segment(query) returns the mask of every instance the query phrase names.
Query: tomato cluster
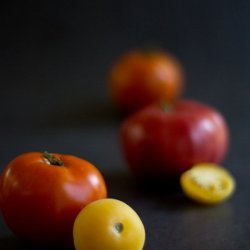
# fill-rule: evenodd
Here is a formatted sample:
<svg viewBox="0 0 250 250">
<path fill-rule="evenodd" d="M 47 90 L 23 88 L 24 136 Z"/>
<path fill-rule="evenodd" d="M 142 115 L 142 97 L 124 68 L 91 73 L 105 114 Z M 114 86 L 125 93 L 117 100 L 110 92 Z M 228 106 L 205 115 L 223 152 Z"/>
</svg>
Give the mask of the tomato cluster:
<svg viewBox="0 0 250 250">
<path fill-rule="evenodd" d="M 105 181 L 99 170 L 89 162 L 76 156 L 44 152 L 30 152 L 19 155 L 6 166 L 0 177 L 0 205 L 1 211 L 6 223 L 16 236 L 25 241 L 47 247 L 73 248 L 74 245 L 76 250 L 99 250 L 103 249 L 116 250 L 123 249 L 130 250 L 142 250 L 145 239 L 145 230 L 142 222 L 134 210 L 126 204 L 121 201 L 114 199 L 107 199 L 107 190 Z"/>
<path fill-rule="evenodd" d="M 222 162 L 228 150 L 229 144 L 229 130 L 225 119 L 219 111 L 212 107 L 201 102 L 180 98 L 185 84 L 183 70 L 177 59 L 168 53 L 136 50 L 125 53 L 114 64 L 110 71 L 109 78 L 109 86 L 111 97 L 117 109 L 125 115 L 125 119 L 122 123 L 120 131 L 120 136 L 121 148 L 125 159 L 132 172 L 139 178 L 159 180 L 179 177 L 195 165 L 206 163 L 213 163 L 213 168 L 205 171 L 201 170 L 204 176 L 213 171 L 216 165 L 216 172 L 219 168 L 216 164 Z M 181 182 L 184 192 L 194 199 L 198 197 L 197 195 L 190 195 L 196 187 L 190 189 L 188 184 L 190 179 L 184 175 Z M 230 195 L 220 195 L 218 199 L 211 199 L 221 201 Z M 225 188 L 231 194 L 234 188 Z M 206 192 L 202 192 L 201 196 L 207 194 Z M 200 197 L 196 200 L 202 201 Z M 227 175 L 222 175 L 226 178 Z"/>
<path fill-rule="evenodd" d="M 126 116 L 121 125 L 120 134 L 122 152 L 130 168 L 137 178 L 159 180 L 180 177 L 180 184 L 185 194 L 193 200 L 207 204 L 213 204 L 223 201 L 231 196 L 235 188 L 235 181 L 232 175 L 225 169 L 217 165 L 223 160 L 227 152 L 229 144 L 229 131 L 224 117 L 218 110 L 203 103 L 192 100 L 185 100 L 180 98 L 184 87 L 184 76 L 182 68 L 177 59 L 171 55 L 163 52 L 142 51 L 136 50 L 125 54 L 115 62 L 109 73 L 108 86 L 112 98 L 117 108 Z M 8 164 L 0 176 L 0 208 L 6 223 L 16 236 L 27 241 L 42 245 L 69 246 L 75 246 L 76 250 L 118 250 L 122 249 L 131 250 L 142 250 L 145 242 L 145 230 L 142 222 L 134 210 L 126 204 L 119 200 L 107 198 L 107 192 L 106 183 L 100 171 L 90 162 L 72 155 L 43 152 L 30 152 L 19 155 Z"/>
</svg>

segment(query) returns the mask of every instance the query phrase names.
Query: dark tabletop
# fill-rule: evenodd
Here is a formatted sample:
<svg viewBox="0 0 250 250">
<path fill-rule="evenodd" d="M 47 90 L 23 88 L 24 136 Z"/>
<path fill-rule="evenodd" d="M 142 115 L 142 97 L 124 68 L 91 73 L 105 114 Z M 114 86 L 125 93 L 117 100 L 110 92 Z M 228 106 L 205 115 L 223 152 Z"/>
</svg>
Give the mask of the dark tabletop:
<svg viewBox="0 0 250 250">
<path fill-rule="evenodd" d="M 250 249 L 250 184 L 249 180 L 250 144 L 249 136 L 250 118 L 250 67 L 250 2 L 246 0 L 230 1 L 223 0 L 199 1 L 194 0 L 160 1 L 92 1 L 9 1 L 0 5 L 0 17 L 0 87 L 0 170 L 15 156 L 28 151 L 45 151 L 66 153 L 82 157 L 90 161 L 102 171 L 108 185 L 109 197 L 120 199 L 132 206 L 139 214 L 146 228 L 146 239 L 145 250 L 185 249 L 192 250 L 215 250 L 220 249 L 235 250 Z M 237 188 L 233 197 L 223 204 L 210 207 L 196 205 L 185 198 L 178 187 L 173 187 L 166 184 L 156 189 L 137 183 L 129 171 L 121 153 L 118 136 L 121 119 L 110 102 L 106 86 L 106 75 L 114 59 L 127 50 L 146 45 L 159 46 L 170 51 L 180 59 L 185 69 L 187 82 L 184 97 L 199 100 L 217 108 L 224 114 L 230 129 L 230 150 L 222 164 L 236 176 Z M 25 246 L 13 236 L 0 216 L 0 250 L 33 249 L 39 248 Z"/>
</svg>

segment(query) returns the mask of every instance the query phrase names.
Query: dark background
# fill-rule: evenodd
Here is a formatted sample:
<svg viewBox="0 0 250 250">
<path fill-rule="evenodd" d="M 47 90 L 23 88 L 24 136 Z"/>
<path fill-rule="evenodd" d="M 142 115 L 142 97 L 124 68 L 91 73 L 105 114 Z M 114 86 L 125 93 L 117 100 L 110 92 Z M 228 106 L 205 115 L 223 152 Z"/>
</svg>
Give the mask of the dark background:
<svg viewBox="0 0 250 250">
<path fill-rule="evenodd" d="M 231 1 L 221 0 L 200 1 L 196 0 L 157 1 L 93 1 L 9 1 L 0 3 L 0 170 L 18 154 L 29 151 L 48 151 L 72 154 L 85 158 L 95 164 L 103 173 L 107 181 L 110 197 L 121 199 L 131 205 L 141 216 L 147 231 L 145 250 L 186 249 L 250 249 L 249 176 L 249 149 L 250 69 L 250 2 L 246 0 Z M 138 189 L 123 159 L 119 146 L 118 133 L 121 120 L 111 103 L 107 92 L 106 79 L 109 68 L 115 59 L 128 50 L 143 46 L 153 46 L 165 49 L 177 56 L 185 68 L 187 81 L 184 97 L 197 99 L 219 109 L 228 121 L 231 137 L 230 150 L 223 164 L 233 173 L 237 181 L 237 190 L 233 198 L 223 204 L 213 207 L 200 207 L 186 200 L 179 191 L 169 189 L 166 184 L 162 192 Z M 0 249 L 28 249 L 11 234 L 0 216 Z"/>
</svg>

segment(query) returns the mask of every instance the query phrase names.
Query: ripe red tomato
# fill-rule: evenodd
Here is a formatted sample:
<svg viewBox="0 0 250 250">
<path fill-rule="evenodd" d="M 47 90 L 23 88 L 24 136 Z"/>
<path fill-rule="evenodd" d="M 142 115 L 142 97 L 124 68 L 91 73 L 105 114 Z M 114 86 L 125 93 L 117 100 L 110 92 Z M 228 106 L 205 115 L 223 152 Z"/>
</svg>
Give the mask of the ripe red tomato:
<svg viewBox="0 0 250 250">
<path fill-rule="evenodd" d="M 179 62 L 172 56 L 166 53 L 153 51 L 144 51 L 134 50 L 136 51 L 131 51 L 120 57 L 114 64 L 110 71 L 110 74 L 108 79 L 110 94 L 115 104 L 119 110 L 127 114 L 135 111 L 154 101 L 158 101 L 163 99 L 171 102 L 177 98 L 181 94 L 183 87 L 183 73 Z"/>
<path fill-rule="evenodd" d="M 208 106 L 195 101 L 187 100 L 177 101 L 173 106 L 152 105 L 145 108 L 127 118 L 123 123 L 121 129 L 121 141 L 123 153 L 128 164 L 137 176 L 142 177 L 150 177 L 154 176 L 161 177 L 176 177 L 197 163 L 206 162 L 217 163 L 221 161 L 224 157 L 228 147 L 228 130 L 225 120 L 219 112 Z"/>
<path fill-rule="evenodd" d="M 100 172 L 90 163 L 85 160 L 70 155 L 54 154 L 35 152 L 31 152 L 20 155 L 10 162 L 4 170 L 1 176 L 0 189 L 0 205 L 2 213 L 6 223 L 15 235 L 27 241 L 40 244 L 73 244 L 72 232 L 74 221 L 78 213 L 89 203 L 97 199 L 106 198 L 106 186 L 103 178 Z"/>
</svg>

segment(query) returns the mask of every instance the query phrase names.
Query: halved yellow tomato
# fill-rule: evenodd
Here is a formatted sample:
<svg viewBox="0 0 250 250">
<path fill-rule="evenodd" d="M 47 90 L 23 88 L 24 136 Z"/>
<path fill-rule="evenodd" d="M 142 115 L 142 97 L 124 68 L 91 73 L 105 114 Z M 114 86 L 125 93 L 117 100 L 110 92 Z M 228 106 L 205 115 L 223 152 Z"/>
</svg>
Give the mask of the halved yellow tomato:
<svg viewBox="0 0 250 250">
<path fill-rule="evenodd" d="M 182 174 L 180 180 L 181 186 L 185 194 L 190 198 L 198 202 L 208 204 L 215 204 L 223 201 L 231 196 L 235 189 L 235 181 L 233 176 L 225 169 L 215 164 L 207 163 L 202 163 L 196 165 L 187 171 Z"/>
</svg>

